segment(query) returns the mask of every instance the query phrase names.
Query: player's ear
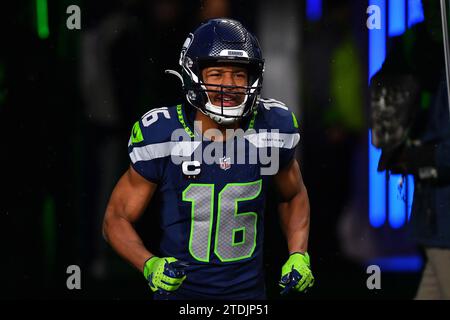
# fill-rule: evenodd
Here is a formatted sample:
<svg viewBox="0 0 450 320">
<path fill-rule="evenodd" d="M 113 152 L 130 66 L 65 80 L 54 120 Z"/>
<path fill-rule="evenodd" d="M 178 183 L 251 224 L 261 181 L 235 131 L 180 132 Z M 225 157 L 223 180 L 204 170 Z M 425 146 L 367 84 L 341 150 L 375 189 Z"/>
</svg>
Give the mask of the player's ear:
<svg viewBox="0 0 450 320">
<path fill-rule="evenodd" d="M 206 77 L 207 68 L 202 68 L 200 71 L 200 79 L 204 84 L 205 82 L 205 80 L 204 80 Z"/>
</svg>

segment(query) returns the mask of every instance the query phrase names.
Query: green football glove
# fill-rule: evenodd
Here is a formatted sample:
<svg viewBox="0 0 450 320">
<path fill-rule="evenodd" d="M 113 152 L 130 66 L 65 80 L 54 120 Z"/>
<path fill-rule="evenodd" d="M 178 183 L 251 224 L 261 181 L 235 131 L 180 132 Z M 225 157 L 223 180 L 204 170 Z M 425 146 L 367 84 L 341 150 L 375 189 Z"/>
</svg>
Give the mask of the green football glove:
<svg viewBox="0 0 450 320">
<path fill-rule="evenodd" d="M 144 266 L 144 270 L 143 272 L 145 277 L 148 281 L 149 285 L 153 292 L 160 291 L 171 292 L 177 290 L 186 278 L 185 269 L 187 265 L 179 261 L 173 257 L 167 257 L 161 258 L 154 256 L 147 260 Z"/>
<path fill-rule="evenodd" d="M 311 271 L 310 266 L 310 260 L 309 256 L 307 252 L 303 254 L 298 252 L 291 254 L 287 262 L 283 265 L 281 275 L 281 280 L 279 284 L 284 290 L 280 293 L 283 295 L 287 293 L 293 289 L 294 291 L 301 292 L 305 291 L 305 289 L 312 287 L 314 283 L 314 278 Z"/>
</svg>

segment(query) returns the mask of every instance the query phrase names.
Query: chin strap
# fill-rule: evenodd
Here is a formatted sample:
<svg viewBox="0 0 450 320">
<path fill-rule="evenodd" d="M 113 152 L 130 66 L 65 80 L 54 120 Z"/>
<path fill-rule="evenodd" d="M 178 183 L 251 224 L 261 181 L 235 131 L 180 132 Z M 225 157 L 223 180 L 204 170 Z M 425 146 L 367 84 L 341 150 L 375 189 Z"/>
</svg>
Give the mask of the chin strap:
<svg viewBox="0 0 450 320">
<path fill-rule="evenodd" d="M 235 117 L 231 116 L 226 116 L 215 114 L 213 113 L 216 108 L 218 113 L 222 108 L 211 103 L 209 98 L 208 96 L 208 101 L 205 105 L 205 109 L 208 116 L 215 121 L 220 124 L 229 125 L 234 123 L 238 121 L 242 114 L 238 116 Z M 234 108 L 242 108 L 245 106 L 246 100 L 243 103 L 237 106 L 233 107 Z"/>
</svg>

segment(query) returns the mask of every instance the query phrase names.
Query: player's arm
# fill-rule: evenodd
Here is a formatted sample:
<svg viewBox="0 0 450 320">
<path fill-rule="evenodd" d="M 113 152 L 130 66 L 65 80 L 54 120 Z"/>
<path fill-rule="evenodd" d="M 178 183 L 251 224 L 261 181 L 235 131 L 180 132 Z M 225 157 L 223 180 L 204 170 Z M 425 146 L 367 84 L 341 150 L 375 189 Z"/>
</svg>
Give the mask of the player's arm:
<svg viewBox="0 0 450 320">
<path fill-rule="evenodd" d="M 146 249 L 141 239 L 132 225 L 137 221 L 144 211 L 156 190 L 157 184 L 150 182 L 139 174 L 130 166 L 126 173 L 122 176 L 113 191 L 106 210 L 103 226 L 103 233 L 106 240 L 115 250 L 117 253 L 143 273 L 144 277 L 148 280 L 150 288 L 154 291 L 163 291 L 168 292 L 177 290 L 186 278 L 184 268 L 186 267 L 174 257 L 158 257 L 154 255 Z"/>
<path fill-rule="evenodd" d="M 308 250 L 308 241 L 310 221 L 310 213 L 309 200 L 306 187 L 305 187 L 298 163 L 294 158 L 286 167 L 279 171 L 274 180 L 281 197 L 281 201 L 278 207 L 282 229 L 285 235 L 288 245 L 289 253 L 299 252 L 304 253 Z"/>
<path fill-rule="evenodd" d="M 310 213 L 309 200 L 306 188 L 303 181 L 299 165 L 294 158 L 285 168 L 281 169 L 274 178 L 278 190 L 281 197 L 281 201 L 278 208 L 282 229 L 285 235 L 287 241 L 289 253 L 289 258 L 282 268 L 280 286 L 284 288 L 282 294 L 286 293 L 292 289 L 301 292 L 314 285 L 314 278 L 311 271 L 309 256 L 307 252 L 310 222 Z"/>
<path fill-rule="evenodd" d="M 141 239 L 135 230 L 133 224 L 137 221 L 144 211 L 152 197 L 157 186 L 139 175 L 131 166 L 120 179 L 114 188 L 107 207 L 103 223 L 103 234 L 107 242 L 114 248 L 116 252 L 140 271 L 142 272 L 145 262 L 154 255 L 146 249 Z"/>
</svg>

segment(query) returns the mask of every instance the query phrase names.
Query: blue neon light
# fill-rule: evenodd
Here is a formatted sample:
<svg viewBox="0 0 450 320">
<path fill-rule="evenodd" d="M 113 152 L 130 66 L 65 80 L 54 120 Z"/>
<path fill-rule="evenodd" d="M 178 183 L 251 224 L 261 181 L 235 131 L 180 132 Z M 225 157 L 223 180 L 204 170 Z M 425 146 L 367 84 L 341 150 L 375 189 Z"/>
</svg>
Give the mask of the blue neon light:
<svg viewBox="0 0 450 320">
<path fill-rule="evenodd" d="M 306 5 L 306 11 L 307 19 L 310 21 L 317 21 L 321 19 L 322 15 L 322 0 L 307 0 Z"/>
<path fill-rule="evenodd" d="M 407 202 L 408 222 L 410 221 L 412 208 L 413 201 L 414 187 L 414 180 L 413 176 L 408 176 L 407 179 L 407 197 L 408 201 Z"/>
<path fill-rule="evenodd" d="M 398 229 L 404 226 L 406 222 L 410 220 L 414 189 L 414 180 L 409 175 L 400 190 L 399 186 L 400 175 L 391 175 L 387 184 L 387 173 L 377 173 L 377 166 L 381 155 L 381 151 L 372 146 L 371 134 L 369 130 L 369 222 L 375 228 L 381 228 L 389 219 L 389 225 L 394 229 Z M 386 57 L 386 36 L 392 37 L 402 35 L 405 31 L 405 26 L 410 27 L 424 20 L 423 9 L 419 0 L 389 0 L 389 23 L 386 31 L 386 0 L 369 0 L 369 5 L 375 5 L 379 7 L 382 21 L 380 30 L 369 30 L 369 82 L 381 67 Z M 423 267 L 423 261 L 421 256 L 401 256 L 387 257 L 374 260 L 370 263 L 380 266 L 381 270 L 391 272 L 419 272 Z M 405 4 L 408 3 L 407 18 Z M 385 191 L 388 186 L 388 192 Z M 385 198 L 388 193 L 388 199 Z"/>
<path fill-rule="evenodd" d="M 405 225 L 406 219 L 406 185 L 407 181 L 402 181 L 402 175 L 390 175 L 389 178 L 389 223 L 392 228 L 398 229 Z"/>
<path fill-rule="evenodd" d="M 421 22 L 424 21 L 424 14 L 421 0 L 408 0 L 408 26 L 409 28 L 416 24 Z"/>
<path fill-rule="evenodd" d="M 379 266 L 382 271 L 387 272 L 419 272 L 423 267 L 423 260 L 421 256 L 415 255 L 409 256 L 397 256 L 387 257 L 375 259 L 369 262 L 369 264 Z"/>
<path fill-rule="evenodd" d="M 377 172 L 376 168 L 382 152 L 371 145 L 371 134 L 369 131 L 369 219 L 372 226 L 376 228 L 381 227 L 388 219 L 391 227 L 395 229 L 401 228 L 406 222 L 410 220 L 414 189 L 414 182 L 412 177 L 408 177 L 404 183 L 403 189 L 400 193 L 398 185 L 399 176 L 391 176 L 388 185 L 386 182 L 386 174 Z M 424 20 L 424 15 L 421 0 L 390 0 L 386 7 L 386 0 L 369 0 L 369 5 L 377 5 L 380 9 L 381 19 L 381 29 L 369 30 L 369 82 L 373 76 L 381 67 L 386 57 L 386 14 L 388 8 L 389 12 L 388 36 L 400 36 L 405 30 L 405 24 L 409 27 Z M 388 187 L 388 199 L 386 199 L 386 187 Z M 389 201 L 386 213 L 386 201 Z M 406 10 L 406 1 L 408 6 Z M 407 10 L 408 16 L 406 17 Z"/>
<path fill-rule="evenodd" d="M 369 220 L 371 225 L 376 228 L 380 227 L 386 222 L 386 194 L 385 190 L 386 182 L 386 174 L 377 172 L 377 165 L 382 152 L 371 145 L 371 132 L 369 132 Z M 369 5 L 377 5 L 380 9 L 381 25 L 381 29 L 377 29 L 369 30 L 369 81 L 381 67 L 385 59 L 386 53 L 386 38 L 385 34 L 386 30 L 386 0 L 369 0 Z"/>
<path fill-rule="evenodd" d="M 377 166 L 379 159 L 381 155 L 381 150 L 377 149 L 372 145 L 371 136 L 371 131 L 369 131 L 369 220 L 371 225 L 376 228 L 383 226 L 386 220 L 386 194 L 385 190 L 386 182 L 386 175 L 383 171 L 382 173 L 377 172 Z"/>
<path fill-rule="evenodd" d="M 406 4 L 404 0 L 389 0 L 389 22 L 388 33 L 390 37 L 398 36 L 404 33 L 406 28 L 405 21 L 406 23 Z"/>
<path fill-rule="evenodd" d="M 377 29 L 369 30 L 369 81 L 373 76 L 381 67 L 385 59 L 386 53 L 386 35 L 385 37 L 386 29 L 386 0 L 370 0 L 368 5 L 377 5 L 380 9 L 381 29 Z"/>
</svg>

